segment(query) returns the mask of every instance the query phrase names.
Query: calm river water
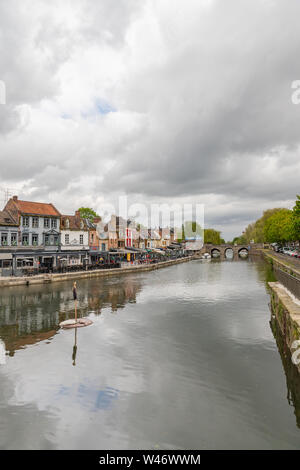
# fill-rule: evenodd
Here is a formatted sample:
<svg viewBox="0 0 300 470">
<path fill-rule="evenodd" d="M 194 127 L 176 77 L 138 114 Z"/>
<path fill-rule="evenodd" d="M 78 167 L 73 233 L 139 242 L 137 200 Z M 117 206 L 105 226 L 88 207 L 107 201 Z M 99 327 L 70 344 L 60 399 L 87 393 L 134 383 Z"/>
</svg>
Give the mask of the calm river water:
<svg viewBox="0 0 300 470">
<path fill-rule="evenodd" d="M 265 283 L 270 274 L 265 263 L 248 261 L 195 261 L 151 272 L 103 279 L 79 280 L 78 285 L 79 313 L 93 319 L 93 325 L 78 330 L 76 339 L 74 330 L 59 330 L 58 322 L 73 316 L 72 283 L 67 282 L 43 286 L 1 289 L 0 296 L 0 448 L 5 449 L 163 449 L 300 448 L 299 412 L 300 390 L 299 379 L 279 340 L 275 340 L 270 325 L 269 298 Z"/>
</svg>

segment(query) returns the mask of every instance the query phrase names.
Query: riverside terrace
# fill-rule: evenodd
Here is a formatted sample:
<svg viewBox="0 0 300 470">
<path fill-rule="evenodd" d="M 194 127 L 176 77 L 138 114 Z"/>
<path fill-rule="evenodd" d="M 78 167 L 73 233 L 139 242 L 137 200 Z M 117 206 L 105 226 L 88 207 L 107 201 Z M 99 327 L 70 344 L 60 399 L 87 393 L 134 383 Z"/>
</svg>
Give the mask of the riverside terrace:
<svg viewBox="0 0 300 470">
<path fill-rule="evenodd" d="M 0 277 L 10 277 L 35 276 L 41 274 L 56 274 L 91 271 L 102 269 L 111 269 L 147 265 L 151 265 L 166 261 L 171 261 L 187 257 L 189 256 L 179 244 L 175 244 L 166 249 L 141 250 L 132 248 L 130 249 L 114 250 L 106 252 L 102 252 L 97 261 L 90 261 L 89 258 L 84 258 L 82 264 L 70 265 L 66 264 L 66 259 L 61 251 L 56 252 L 57 258 L 57 266 L 51 266 L 44 265 L 36 267 L 32 266 L 33 261 L 30 257 L 46 255 L 44 250 L 40 248 L 32 249 L 32 254 L 27 249 L 26 254 L 27 258 L 23 265 L 14 269 L 16 265 L 16 260 L 20 255 L 21 251 L 17 249 L 11 253 L 12 261 L 9 267 L 0 269 Z M 0 258 L 1 256 L 1 248 L 0 250 Z"/>
</svg>

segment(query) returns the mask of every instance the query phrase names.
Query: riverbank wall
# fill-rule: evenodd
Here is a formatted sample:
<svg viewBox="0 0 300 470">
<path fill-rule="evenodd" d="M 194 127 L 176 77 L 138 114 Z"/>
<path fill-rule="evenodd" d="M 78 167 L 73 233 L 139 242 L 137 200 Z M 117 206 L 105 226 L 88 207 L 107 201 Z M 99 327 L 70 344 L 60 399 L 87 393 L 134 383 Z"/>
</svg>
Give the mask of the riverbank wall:
<svg viewBox="0 0 300 470">
<path fill-rule="evenodd" d="M 296 362 L 293 361 L 300 373 L 300 301 L 292 295 L 290 291 L 279 282 L 268 282 L 271 292 L 271 302 L 270 304 L 272 319 L 276 319 L 281 335 L 293 358 L 293 354 L 299 350 L 299 361 L 296 357 Z"/>
<path fill-rule="evenodd" d="M 270 263 L 273 267 L 278 268 L 290 275 L 294 276 L 295 277 L 300 280 L 300 265 L 299 263 L 299 267 L 295 266 L 292 261 L 289 257 L 281 258 L 274 252 L 270 250 L 262 250 L 261 252 L 266 261 Z"/>
<path fill-rule="evenodd" d="M 21 286 L 23 285 L 28 286 L 36 284 L 42 284 L 87 278 L 100 277 L 105 277 L 123 274 L 127 274 L 150 271 L 171 266 L 182 263 L 188 262 L 195 259 L 193 255 L 189 257 L 166 261 L 148 265 L 134 265 L 123 268 L 103 269 L 99 269 L 91 271 L 83 271 L 55 274 L 42 274 L 34 276 L 10 277 L 4 277 L 0 278 L 0 287 L 6 287 Z"/>
</svg>

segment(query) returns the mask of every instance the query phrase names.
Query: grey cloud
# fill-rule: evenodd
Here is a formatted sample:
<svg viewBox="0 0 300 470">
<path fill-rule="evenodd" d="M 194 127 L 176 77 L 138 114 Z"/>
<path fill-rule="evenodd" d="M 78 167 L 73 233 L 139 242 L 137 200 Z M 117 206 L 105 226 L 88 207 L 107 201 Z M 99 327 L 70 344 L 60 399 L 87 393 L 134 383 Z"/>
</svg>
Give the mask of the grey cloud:
<svg viewBox="0 0 300 470">
<path fill-rule="evenodd" d="M 197 1 L 147 1 L 143 5 L 137 0 L 123 0 L 113 7 L 111 1 L 74 0 L 70 12 L 61 10 L 57 1 L 47 4 L 38 0 L 31 2 L 12 1 L 0 3 L 0 23 L 2 38 L 0 45 L 0 78 L 7 83 L 8 105 L 0 107 L 1 164 L 0 185 L 17 181 L 27 190 L 32 185 L 35 197 L 49 199 L 49 194 L 56 198 L 56 205 L 64 205 L 66 194 L 70 197 L 76 186 L 83 199 L 104 196 L 107 200 L 119 192 L 128 193 L 142 201 L 187 197 L 194 198 L 215 195 L 220 199 L 241 201 L 239 208 L 224 209 L 220 203 L 208 213 L 209 225 L 245 225 L 260 215 L 260 209 L 291 201 L 299 190 L 300 152 L 300 107 L 291 103 L 291 82 L 300 78 L 300 70 L 297 59 L 300 41 L 298 22 L 300 5 L 297 0 L 284 1 L 216 0 L 203 9 Z M 61 124 L 58 98 L 66 87 L 68 66 L 73 66 L 84 95 L 86 86 L 94 85 L 94 95 L 112 102 L 117 112 L 88 121 L 80 119 Z M 17 106 L 26 102 L 35 115 L 23 129 Z M 89 53 L 97 67 L 87 71 L 84 60 Z M 46 97 L 56 112 L 42 110 L 42 103 Z"/>
</svg>

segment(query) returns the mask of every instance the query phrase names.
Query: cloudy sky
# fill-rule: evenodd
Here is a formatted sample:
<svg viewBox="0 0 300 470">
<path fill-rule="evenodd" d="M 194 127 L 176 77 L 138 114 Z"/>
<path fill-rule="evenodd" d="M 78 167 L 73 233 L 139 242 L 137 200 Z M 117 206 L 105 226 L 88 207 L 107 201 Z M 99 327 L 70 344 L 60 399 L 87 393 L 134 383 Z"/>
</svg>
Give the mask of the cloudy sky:
<svg viewBox="0 0 300 470">
<path fill-rule="evenodd" d="M 53 0 L 49 2 L 37 0 L 0 0 L 0 79 L 6 84 L 6 105 L 0 105 L 0 191 L 9 188 L 21 198 L 53 202 L 62 213 L 72 212 L 81 205 L 90 206 L 99 211 L 108 203 L 117 201 L 118 194 L 127 194 L 129 203 L 205 203 L 205 224 L 222 230 L 224 238 L 230 239 L 269 207 L 292 207 L 296 193 L 300 191 L 300 106 L 292 103 L 292 82 L 300 78 L 299 52 L 300 40 L 300 0 L 97 0 Z"/>
</svg>

